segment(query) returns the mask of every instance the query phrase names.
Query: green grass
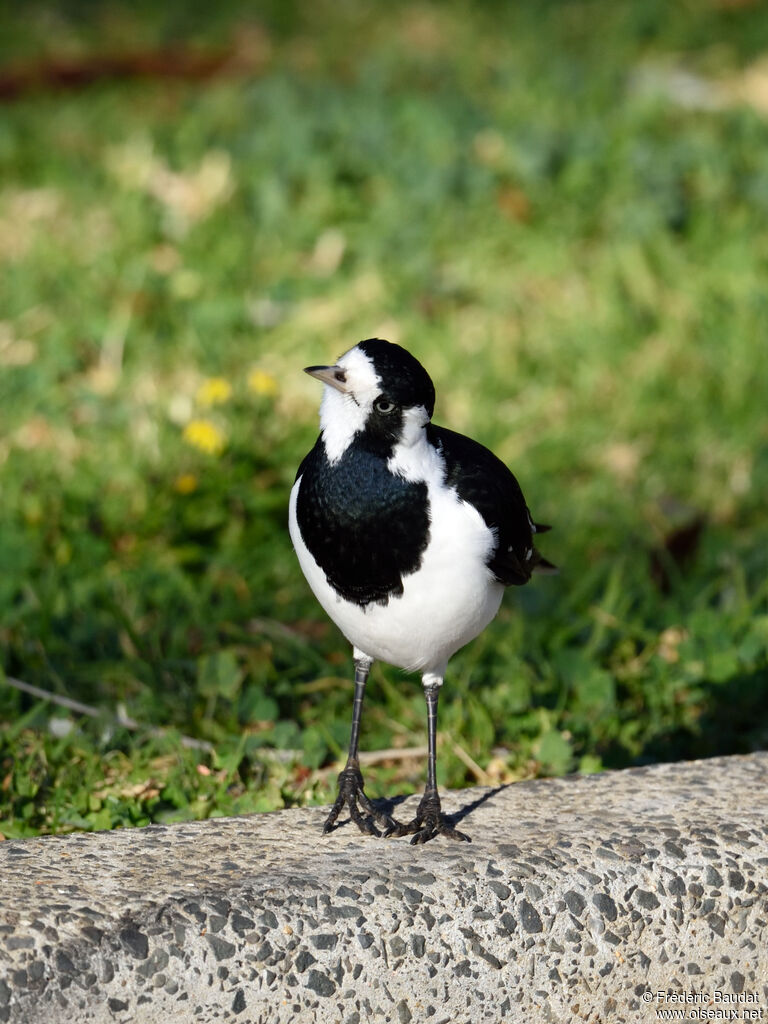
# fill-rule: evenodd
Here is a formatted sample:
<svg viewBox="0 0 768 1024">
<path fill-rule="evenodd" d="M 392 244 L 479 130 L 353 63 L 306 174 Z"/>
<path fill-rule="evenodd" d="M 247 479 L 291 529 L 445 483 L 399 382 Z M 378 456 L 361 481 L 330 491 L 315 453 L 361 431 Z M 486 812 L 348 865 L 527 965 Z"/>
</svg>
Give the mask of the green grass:
<svg viewBox="0 0 768 1024">
<path fill-rule="evenodd" d="M 563 572 L 509 593 L 493 626 L 452 660 L 441 706 L 440 782 L 452 786 L 756 749 L 768 739 L 768 415 L 767 303 L 768 121 L 747 72 L 768 44 L 761 5 L 592 3 L 273 4 L 254 11 L 231 0 L 205 21 L 186 4 L 148 5 L 30 5 L 5 15 L 4 60 L 190 42 L 217 46 L 238 32 L 262 53 L 259 73 L 204 82 L 102 82 L 78 92 L 30 94 L 1 111 L 0 153 L 0 666 L 11 676 L 100 708 L 102 720 L 68 716 L 0 684 L 0 834 L 18 836 L 252 811 L 328 800 L 347 738 L 351 696 L 350 654 L 307 590 L 287 538 L 286 504 L 296 465 L 314 440 L 319 392 L 300 371 L 376 334 L 404 343 L 431 371 L 438 393 L 436 420 L 483 440 L 512 466 L 538 519 L 554 525 L 541 547 Z M 379 665 L 372 674 L 363 726 L 363 750 L 423 744 L 425 717 L 418 680 Z M 662 554 L 669 586 L 659 588 L 650 557 L 673 529 L 697 515 L 705 522 L 698 544 L 681 566 Z M 396 758 L 365 771 L 373 796 L 421 787 L 424 762 Z M 684 68 L 718 98 L 709 110 L 680 105 L 670 94 L 670 68 Z M 182 734 L 211 744 L 206 751 L 184 748 Z M 144 728 L 116 726 L 122 709 Z"/>
</svg>

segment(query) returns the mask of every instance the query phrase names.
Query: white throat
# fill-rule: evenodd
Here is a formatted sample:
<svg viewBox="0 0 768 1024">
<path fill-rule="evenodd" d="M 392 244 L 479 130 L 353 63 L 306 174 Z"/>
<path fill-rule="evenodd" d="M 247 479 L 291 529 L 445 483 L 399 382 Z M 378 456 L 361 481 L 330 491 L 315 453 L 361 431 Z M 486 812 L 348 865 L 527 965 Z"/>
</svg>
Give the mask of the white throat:
<svg viewBox="0 0 768 1024">
<path fill-rule="evenodd" d="M 320 409 L 320 419 L 321 433 L 329 461 L 334 464 L 342 457 L 357 433 L 363 429 L 367 418 L 367 410 L 357 404 L 351 395 L 342 393 L 325 384 Z"/>
<path fill-rule="evenodd" d="M 331 463 L 338 462 L 358 432 L 363 430 L 374 400 L 381 390 L 380 381 L 374 369 L 372 360 L 356 347 L 347 352 L 338 360 L 337 365 L 345 370 L 347 382 L 351 392 L 343 393 L 328 385 L 324 386 L 320 410 L 320 425 L 327 456 Z"/>
</svg>

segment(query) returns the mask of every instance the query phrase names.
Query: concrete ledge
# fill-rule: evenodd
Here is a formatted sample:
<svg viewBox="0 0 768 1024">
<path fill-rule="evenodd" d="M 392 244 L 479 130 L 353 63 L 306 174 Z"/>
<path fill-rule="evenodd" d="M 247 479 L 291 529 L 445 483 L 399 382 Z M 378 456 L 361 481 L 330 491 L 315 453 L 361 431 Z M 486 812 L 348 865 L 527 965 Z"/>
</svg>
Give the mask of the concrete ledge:
<svg viewBox="0 0 768 1024">
<path fill-rule="evenodd" d="M 0 843 L 0 1021 L 20 1022 L 289 1022 L 540 1022 L 631 1022 L 659 1020 L 658 1010 L 684 1007 L 687 1019 L 729 1019 L 689 1015 L 706 1007 L 737 1012 L 737 1020 L 768 1019 L 768 754 L 758 754 L 447 794 L 443 804 L 450 813 L 475 805 L 463 821 L 473 845 L 438 840 L 423 847 L 363 837 L 349 825 L 326 839 L 319 834 L 325 811 L 316 809 L 109 833 L 76 835 Z M 656 993 L 693 993 L 686 1005 Z M 397 812 L 406 816 L 418 797 Z"/>
</svg>

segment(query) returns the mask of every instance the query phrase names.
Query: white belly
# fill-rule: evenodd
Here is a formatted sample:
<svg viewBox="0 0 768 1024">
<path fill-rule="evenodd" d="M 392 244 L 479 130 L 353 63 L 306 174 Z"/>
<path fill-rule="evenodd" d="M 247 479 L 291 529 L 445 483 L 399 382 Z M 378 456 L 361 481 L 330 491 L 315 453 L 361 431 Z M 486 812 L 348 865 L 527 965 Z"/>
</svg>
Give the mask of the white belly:
<svg viewBox="0 0 768 1024">
<path fill-rule="evenodd" d="M 431 514 L 430 539 L 419 570 L 403 579 L 403 594 L 389 598 L 387 605 L 373 604 L 363 607 L 337 596 L 301 538 L 296 519 L 297 494 L 301 483 L 299 478 L 291 493 L 289 515 L 290 534 L 302 569 L 318 601 L 353 646 L 368 656 L 410 671 L 419 670 L 441 678 L 451 655 L 480 633 L 497 613 L 505 587 L 493 578 L 484 561 L 493 544 L 493 535 L 475 508 L 459 499 L 455 492 L 428 486 Z"/>
</svg>

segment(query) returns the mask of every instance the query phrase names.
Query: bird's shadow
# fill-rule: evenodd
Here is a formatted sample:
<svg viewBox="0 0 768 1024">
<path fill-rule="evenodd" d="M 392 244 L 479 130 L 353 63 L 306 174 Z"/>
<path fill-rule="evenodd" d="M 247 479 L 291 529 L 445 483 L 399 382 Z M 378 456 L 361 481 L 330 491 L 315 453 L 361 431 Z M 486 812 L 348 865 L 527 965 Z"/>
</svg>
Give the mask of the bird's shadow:
<svg viewBox="0 0 768 1024">
<path fill-rule="evenodd" d="M 490 799 L 509 787 L 513 783 L 505 783 L 492 788 L 450 815 L 446 815 L 447 819 L 454 825 L 461 821 Z"/>
<path fill-rule="evenodd" d="M 505 783 L 492 788 L 483 793 L 475 799 L 467 803 L 462 807 L 450 814 L 445 814 L 445 820 L 454 827 L 483 804 L 513 784 Z M 411 797 L 402 795 L 401 796 L 376 798 L 371 801 L 376 810 L 393 818 L 395 808 Z"/>
</svg>

